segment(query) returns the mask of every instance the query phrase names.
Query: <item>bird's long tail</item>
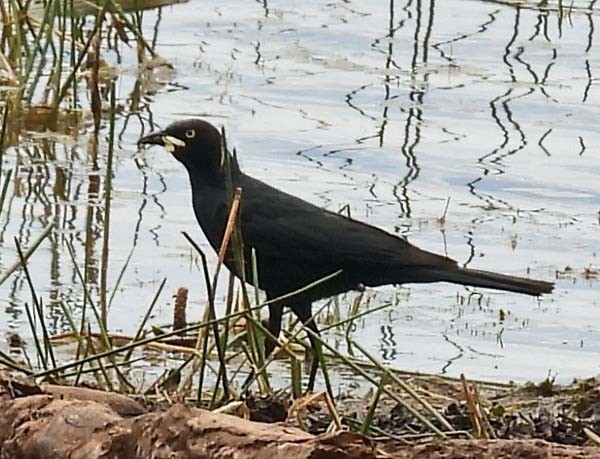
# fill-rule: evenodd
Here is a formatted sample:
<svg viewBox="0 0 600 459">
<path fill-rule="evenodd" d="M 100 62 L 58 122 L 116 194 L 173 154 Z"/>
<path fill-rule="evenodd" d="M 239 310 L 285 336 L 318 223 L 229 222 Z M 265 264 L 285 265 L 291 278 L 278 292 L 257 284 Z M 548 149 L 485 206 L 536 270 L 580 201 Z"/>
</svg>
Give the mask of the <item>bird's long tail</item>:
<svg viewBox="0 0 600 459">
<path fill-rule="evenodd" d="M 554 287 L 554 283 L 501 274 L 485 271 L 458 267 L 457 265 L 456 269 L 438 272 L 441 281 L 464 285 L 521 293 L 536 296 L 547 293 L 551 293 Z"/>
</svg>

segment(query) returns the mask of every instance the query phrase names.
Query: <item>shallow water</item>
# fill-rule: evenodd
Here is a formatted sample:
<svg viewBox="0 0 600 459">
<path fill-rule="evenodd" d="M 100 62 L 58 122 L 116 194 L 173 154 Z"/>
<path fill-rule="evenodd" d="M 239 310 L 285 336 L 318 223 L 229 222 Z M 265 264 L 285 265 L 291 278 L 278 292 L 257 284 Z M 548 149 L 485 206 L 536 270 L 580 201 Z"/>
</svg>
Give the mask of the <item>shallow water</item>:
<svg viewBox="0 0 600 459">
<path fill-rule="evenodd" d="M 600 172 L 600 86 L 596 23 L 599 16 L 596 3 L 579 1 L 559 20 L 557 11 L 537 11 L 534 1 L 517 8 L 507 3 L 469 0 L 362 2 L 189 2 L 145 13 L 144 21 L 149 36 L 157 23 L 157 52 L 174 65 L 175 73 L 161 75 L 152 83 L 157 89 L 142 98 L 140 116 L 119 117 L 110 219 L 109 290 L 124 271 L 110 309 L 109 326 L 112 331 L 133 335 L 163 277 L 168 279 L 152 323 L 170 323 L 172 296 L 180 285 L 190 288 L 190 320 L 200 316 L 206 296 L 197 260 L 180 231 L 188 231 L 206 250 L 212 267 L 216 261 L 193 218 L 186 172 L 174 159 L 158 148 L 138 153 L 134 142 L 155 123 L 161 126 L 189 116 L 201 116 L 226 127 L 230 143 L 237 145 L 242 167 L 252 175 L 333 211 L 348 205 L 353 217 L 407 237 L 421 247 L 451 256 L 467 266 L 551 280 L 568 266 L 573 270 L 559 276 L 555 293 L 538 301 L 524 296 L 467 289 L 443 284 L 381 288 L 367 293 L 370 308 L 389 302 L 394 306 L 366 317 L 352 335 L 385 363 L 403 369 L 498 380 L 540 380 L 549 373 L 561 381 L 596 374 L 600 371 L 600 278 L 584 275 L 585 268 L 600 268 L 600 188 L 597 177 Z M 90 291 L 97 297 L 105 209 L 94 185 L 104 180 L 105 156 L 93 168 L 86 156 L 87 136 L 48 138 L 38 132 L 6 151 L 4 168 L 19 166 L 18 180 L 0 217 L 1 270 L 15 261 L 14 236 L 26 247 L 50 219 L 57 223 L 56 233 L 42 244 L 30 262 L 36 290 L 49 307 L 53 332 L 67 327 L 56 301 L 61 299 L 77 312 L 83 294 L 62 236 L 73 242 L 79 264 L 84 265 L 86 227 L 90 226 L 96 242 L 90 250 Z M 21 272 L 0 287 L 0 330 L 30 335 L 22 303 L 32 301 L 25 277 Z M 123 47 L 118 84 L 120 103 L 128 107 L 137 76 L 133 50 Z M 355 296 L 349 294 L 340 300 L 342 315 Z M 344 338 L 330 333 L 328 338 L 344 349 Z M 449 197 L 450 205 L 443 225 L 438 221 Z M 38 158 L 52 158 L 43 165 Z"/>
</svg>

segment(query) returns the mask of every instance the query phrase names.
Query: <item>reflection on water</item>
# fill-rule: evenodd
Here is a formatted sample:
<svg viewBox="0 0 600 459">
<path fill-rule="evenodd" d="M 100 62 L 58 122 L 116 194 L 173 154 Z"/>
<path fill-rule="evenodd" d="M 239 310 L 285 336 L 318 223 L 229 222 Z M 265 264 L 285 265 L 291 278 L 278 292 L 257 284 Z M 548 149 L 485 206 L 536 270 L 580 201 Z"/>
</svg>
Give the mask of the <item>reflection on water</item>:
<svg viewBox="0 0 600 459">
<path fill-rule="evenodd" d="M 110 249 L 107 276 L 110 329 L 132 335 L 163 278 L 167 277 L 166 291 L 174 293 L 181 285 L 190 288 L 190 321 L 201 314 L 205 296 L 197 261 L 179 232 L 185 230 L 206 247 L 192 214 L 186 172 L 160 149 L 137 153 L 134 140 L 154 126 L 189 116 L 203 116 L 226 127 L 247 172 L 308 200 L 406 236 L 419 245 L 456 258 L 461 264 L 547 279 L 569 266 L 572 270 L 559 280 L 557 293 L 538 302 L 521 296 L 440 285 L 379 288 L 369 306 L 392 301 L 395 308 L 366 317 L 353 333 L 392 366 L 448 374 L 468 373 L 471 378 L 540 379 L 551 369 L 562 380 L 599 372 L 600 338 L 597 317 L 599 280 L 583 274 L 587 267 L 598 267 L 600 192 L 598 186 L 600 135 L 596 122 L 600 114 L 599 59 L 594 52 L 598 11 L 594 1 L 580 1 L 561 16 L 556 3 L 518 2 L 391 0 L 384 7 L 363 0 L 352 2 L 308 2 L 293 8 L 284 2 L 189 2 L 144 13 L 147 40 L 174 69 L 157 59 L 138 68 L 137 50 L 122 45 L 113 56 L 119 70 L 117 127 L 110 213 Z M 93 148 L 84 119 L 74 135 L 33 132 L 25 123 L 11 140 L 2 167 L 18 170 L 0 217 L 0 270 L 16 260 L 14 237 L 26 248 L 50 221 L 57 227 L 30 261 L 37 294 L 45 302 L 52 333 L 66 329 L 60 301 L 78 316 L 86 297 L 67 247 L 71 243 L 92 301 L 100 301 L 103 240 L 107 211 L 104 206 L 108 126 L 101 126 L 98 151 Z M 19 271 L 0 287 L 0 317 L 5 329 L 29 335 L 23 304 L 33 302 L 24 274 Z M 153 323 L 170 321 L 171 297 L 163 293 Z M 438 221 L 449 197 L 451 202 L 444 222 Z"/>
</svg>

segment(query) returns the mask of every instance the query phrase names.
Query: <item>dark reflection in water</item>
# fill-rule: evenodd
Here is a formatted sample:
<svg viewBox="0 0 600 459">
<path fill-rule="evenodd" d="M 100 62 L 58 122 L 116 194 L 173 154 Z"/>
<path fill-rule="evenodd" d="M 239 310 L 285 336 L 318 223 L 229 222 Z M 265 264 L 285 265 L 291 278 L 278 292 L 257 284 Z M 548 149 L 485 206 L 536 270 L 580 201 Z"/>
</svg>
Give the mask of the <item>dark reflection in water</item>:
<svg viewBox="0 0 600 459">
<path fill-rule="evenodd" d="M 381 325 L 380 329 L 381 333 L 381 343 L 380 347 L 381 357 L 384 361 L 392 361 L 396 359 L 398 353 L 397 348 L 397 344 L 394 338 L 394 331 L 391 325 Z"/>
<path fill-rule="evenodd" d="M 422 111 L 420 107 L 423 103 L 423 97 L 427 87 L 428 74 L 426 70 L 420 77 L 419 72 L 420 66 L 427 63 L 427 54 L 428 42 L 433 24 L 433 15 L 434 1 L 430 0 L 429 19 L 422 44 L 420 37 L 423 18 L 422 1 L 418 0 L 416 6 L 416 21 L 414 31 L 413 52 L 410 69 L 411 81 L 411 89 L 409 93 L 409 105 L 404 125 L 404 138 L 401 148 L 407 170 L 406 175 L 393 187 L 393 193 L 399 203 L 401 211 L 400 216 L 410 218 L 411 214 L 410 200 L 408 194 L 408 188 L 411 182 L 417 179 L 419 174 L 419 168 L 415 151 L 420 141 L 421 133 Z M 422 52 L 419 52 L 421 46 Z"/>
<path fill-rule="evenodd" d="M 447 374 L 449 369 L 454 362 L 460 359 L 464 356 L 464 350 L 462 346 L 452 339 L 447 336 L 449 335 L 443 334 L 442 336 L 446 342 L 452 345 L 456 352 L 454 356 L 448 359 L 441 369 L 441 374 Z"/>
<path fill-rule="evenodd" d="M 517 43 L 521 35 L 528 32 L 521 24 L 522 9 L 517 6 L 512 9 L 514 17 L 512 32 L 508 37 L 502 58 L 510 79 L 510 84 L 488 102 L 490 117 L 501 132 L 500 141 L 488 152 L 477 158 L 483 174 L 465 183 L 470 193 L 483 203 L 483 208 L 488 210 L 499 209 L 519 212 L 517 205 L 499 195 L 482 191 L 490 187 L 479 187 L 487 178 L 506 174 L 506 160 L 522 153 L 532 140 L 512 107 L 523 99 L 532 98 L 539 93 L 551 104 L 560 104 L 559 99 L 552 94 L 551 72 L 558 58 L 559 52 L 549 34 L 549 11 L 540 11 L 528 42 L 542 37 L 549 45 L 549 56 L 542 63 L 541 74 L 536 68 L 540 63 L 539 58 L 535 66 L 528 60 L 525 45 Z M 401 151 L 405 158 L 406 174 L 394 187 L 394 194 L 401 208 L 400 217 L 411 218 L 410 185 L 418 179 L 421 168 L 417 159 L 424 115 L 422 107 L 428 88 L 430 72 L 426 70 L 427 53 L 434 23 L 435 3 L 430 1 L 424 35 L 422 34 L 424 10 L 421 2 L 408 2 L 403 9 L 407 16 L 396 28 L 394 20 L 394 0 L 389 7 L 388 41 L 385 65 L 384 94 L 380 126 L 377 135 L 380 147 L 384 146 L 384 138 L 389 121 L 390 101 L 397 99 L 398 95 L 392 95 L 391 84 L 396 81 L 390 71 L 391 67 L 402 69 L 394 59 L 394 33 L 410 21 L 414 28 L 410 91 L 408 97 L 410 105 L 402 111 L 405 116 L 403 141 Z M 473 35 L 465 33 L 446 41 L 435 43 L 432 47 L 451 65 L 457 65 L 455 59 L 446 53 L 444 46 L 465 40 L 477 34 L 484 34 L 496 21 L 501 10 L 495 10 Z M 381 326 L 381 355 L 384 360 L 392 360 L 396 349 L 389 343 L 394 340 L 391 327 Z M 346 103 L 363 116 L 375 121 L 375 117 L 351 102 L 358 93 L 367 89 L 369 85 L 364 85 L 347 94 Z M 544 143 L 553 133 L 553 127 L 548 127 L 537 139 L 536 143 L 547 157 L 552 157 L 551 148 Z M 444 339 L 458 350 L 457 355 L 449 359 L 441 370 L 444 374 L 454 362 L 464 356 L 464 349 L 444 334 Z M 582 102 L 586 103 L 593 80 L 589 59 L 585 59 L 586 84 L 583 91 Z M 472 231 L 468 231 L 466 237 L 469 253 L 465 265 L 469 264 L 477 255 Z M 594 32 L 593 17 L 588 12 L 589 30 L 585 53 L 590 52 Z M 579 156 L 586 151 L 585 137 L 580 134 L 577 138 L 580 146 Z M 475 228 L 488 217 L 484 215 L 471 220 Z M 370 137 L 361 137 L 358 142 L 366 141 Z M 525 72 L 517 75 L 517 67 Z M 381 43 L 379 39 L 374 42 L 375 47 Z M 526 80 L 529 84 L 523 85 Z"/>
<path fill-rule="evenodd" d="M 536 89 L 530 88 L 514 95 L 514 85 L 501 95 L 490 101 L 490 114 L 502 133 L 502 139 L 499 145 L 493 148 L 491 152 L 478 158 L 483 170 L 483 175 L 471 181 L 467 185 L 472 194 L 485 203 L 485 208 L 491 209 L 498 208 L 514 208 L 511 204 L 504 200 L 489 194 L 480 193 L 477 189 L 477 185 L 489 175 L 504 174 L 504 168 L 502 160 L 521 151 L 528 143 L 524 132 L 514 117 L 509 104 L 514 100 L 531 95 Z M 516 83 L 517 79 L 511 58 L 522 64 L 533 77 L 534 84 L 538 84 L 538 78 L 529 65 L 522 60 L 523 48 L 519 47 L 513 54 L 512 49 L 519 32 L 520 8 L 516 7 L 513 32 L 504 49 L 503 61 L 507 67 L 512 82 Z M 512 134 L 515 130 L 518 136 L 515 142 Z M 513 148 L 508 148 L 509 144 L 518 144 Z"/>
</svg>

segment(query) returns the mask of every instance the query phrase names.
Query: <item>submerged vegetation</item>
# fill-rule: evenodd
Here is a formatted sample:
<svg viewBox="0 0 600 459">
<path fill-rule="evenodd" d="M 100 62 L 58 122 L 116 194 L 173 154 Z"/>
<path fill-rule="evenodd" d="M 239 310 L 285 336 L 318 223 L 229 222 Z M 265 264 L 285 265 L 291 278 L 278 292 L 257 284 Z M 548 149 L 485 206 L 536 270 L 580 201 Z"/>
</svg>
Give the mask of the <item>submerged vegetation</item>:
<svg viewBox="0 0 600 459">
<path fill-rule="evenodd" d="M 121 283 L 133 251 L 133 247 L 122 267 L 111 264 L 112 179 L 119 139 L 130 118 L 152 124 L 145 98 L 167 80 L 174 68 L 154 51 L 159 27 L 144 27 L 145 11 L 137 7 L 138 2 L 61 0 L 32 1 L 12 0 L 0 2 L 2 25 L 0 40 L 0 93 L 2 103 L 0 141 L 0 222 L 6 214 L 11 194 L 39 193 L 45 209 L 38 228 L 30 228 L 26 238 L 1 231 L 2 241 L 14 240 L 14 252 L 3 252 L 0 285 L 17 277 L 30 291 L 30 300 L 19 306 L 26 315 L 30 339 L 24 340 L 17 332 L 10 335 L 11 352 L 0 351 L 0 365 L 32 378 L 68 385 L 91 385 L 100 389 L 143 397 L 147 402 L 182 401 L 202 407 L 247 417 L 266 415 L 251 408 L 260 402 L 281 400 L 286 417 L 302 427 L 316 431 L 352 430 L 373 437 L 415 442 L 434 437 L 492 438 L 516 435 L 503 420 L 513 415 L 509 395 L 515 386 L 441 377 L 428 377 L 390 369 L 356 340 L 352 333 L 368 315 L 393 306 L 391 302 L 373 306 L 367 293 L 327 301 L 313 312 L 342 347 L 316 336 L 321 342 L 319 361 L 325 390 L 316 394 L 303 395 L 303 366 L 308 347 L 306 334 L 310 332 L 291 319 L 278 354 L 265 356 L 262 342 L 269 331 L 262 325 L 260 313 L 268 304 L 259 291 L 229 275 L 221 314 L 217 313 L 216 294 L 225 251 L 230 246 L 241 260 L 241 242 L 237 232 L 237 213 L 244 190 L 232 190 L 230 217 L 215 266 L 210 267 L 206 253 L 185 231 L 180 237 L 189 243 L 190 262 L 199 267 L 198 283 L 206 293 L 202 314 L 188 312 L 186 288 L 177 292 L 173 324 L 150 325 L 156 307 L 174 292 L 165 292 L 166 278 L 157 287 L 133 336 L 116 333 L 110 325 L 111 304 L 120 301 Z M 73 298 L 38 293 L 33 268 L 38 248 L 47 242 L 62 246 L 69 258 L 55 259 L 55 264 L 70 265 Z M 77 235 L 55 202 L 77 192 L 88 193 L 82 227 Z M 52 168 L 54 197 L 48 197 L 21 179 L 20 169 L 35 175 L 37 169 Z M 335 390 L 333 369 L 349 373 L 358 386 L 370 387 L 354 399 Z M 77 161 L 87 179 L 87 189 L 74 191 L 65 161 Z M 135 81 L 127 97 L 119 97 L 123 62 L 135 69 Z M 177 1 L 144 0 L 144 8 L 160 7 Z M 584 443 L 583 421 L 576 436 L 575 443 Z M 79 156 L 72 144 L 85 147 L 85 158 Z M 7 158 L 7 149 L 19 146 L 18 153 Z M 557 417 L 547 416 L 539 424 L 549 423 Z M 598 424 L 594 412 L 588 424 Z M 478 300 L 463 296 L 460 303 Z M 53 285 L 62 282 L 57 276 L 52 278 Z M 504 401 L 489 401 L 501 394 Z M 359 397 L 360 408 L 351 409 Z M 189 315 L 202 319 L 189 321 Z M 58 315 L 62 326 L 55 326 Z M 44 139 L 34 141 L 41 132 Z"/>
</svg>

